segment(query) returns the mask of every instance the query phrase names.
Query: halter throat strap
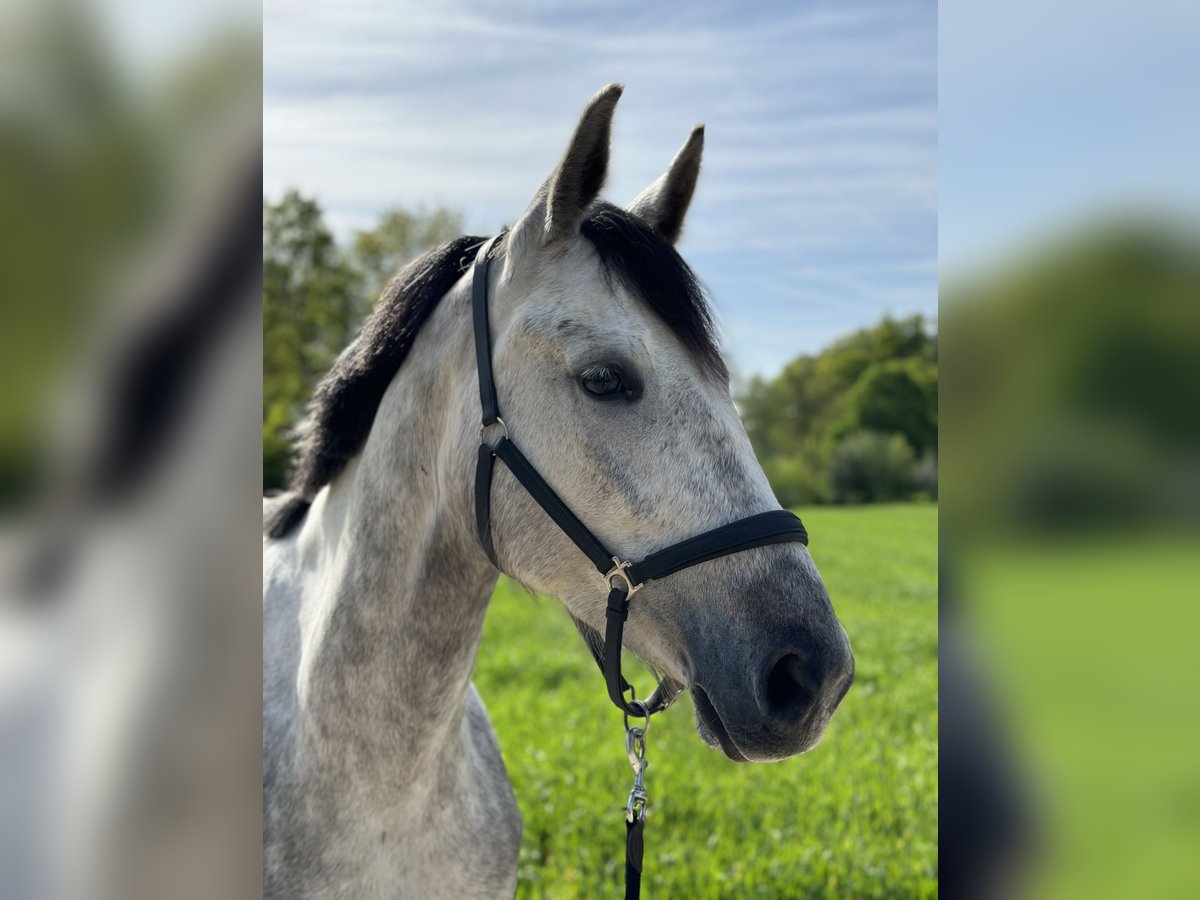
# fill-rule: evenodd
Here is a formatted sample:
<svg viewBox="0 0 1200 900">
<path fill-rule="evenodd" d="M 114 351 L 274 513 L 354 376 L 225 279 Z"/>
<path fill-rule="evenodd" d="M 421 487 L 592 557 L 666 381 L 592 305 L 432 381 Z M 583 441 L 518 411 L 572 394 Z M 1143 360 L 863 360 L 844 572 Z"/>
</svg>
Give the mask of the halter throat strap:
<svg viewBox="0 0 1200 900">
<path fill-rule="evenodd" d="M 676 698 L 660 688 L 647 703 L 635 699 L 620 670 L 623 631 L 632 598 L 643 585 L 701 563 L 756 547 L 788 542 L 808 543 L 808 533 L 798 517 L 784 509 L 771 510 L 731 522 L 657 551 L 639 562 L 630 562 L 611 552 L 568 507 L 513 442 L 500 412 L 492 367 L 488 299 L 488 289 L 491 260 L 500 235 L 481 245 L 472 268 L 472 315 L 481 407 L 481 443 L 477 457 L 475 488 L 476 526 L 480 543 L 494 566 L 499 569 L 491 536 L 490 499 L 496 458 L 501 460 L 525 490 L 595 566 L 609 589 L 603 650 L 595 654 L 612 703 L 627 714 L 643 717 L 664 709 Z M 488 429 L 500 432 L 489 442 Z"/>
</svg>

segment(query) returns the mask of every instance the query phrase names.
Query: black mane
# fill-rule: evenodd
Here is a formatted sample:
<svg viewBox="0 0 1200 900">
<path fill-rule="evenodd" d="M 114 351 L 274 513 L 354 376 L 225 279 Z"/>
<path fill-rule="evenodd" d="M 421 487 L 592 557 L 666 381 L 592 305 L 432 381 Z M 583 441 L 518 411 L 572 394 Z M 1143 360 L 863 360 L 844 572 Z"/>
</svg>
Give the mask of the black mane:
<svg viewBox="0 0 1200 900">
<path fill-rule="evenodd" d="M 704 292 L 695 274 L 671 244 L 642 219 L 620 208 L 604 202 L 596 202 L 581 224 L 581 232 L 596 249 L 607 277 L 618 277 L 625 287 L 641 299 L 679 338 L 705 369 L 725 380 L 728 374 L 719 349 L 716 331 Z"/>
<path fill-rule="evenodd" d="M 271 504 L 263 529 L 270 538 L 283 537 L 299 524 L 319 489 L 330 482 L 364 445 L 383 395 L 409 352 L 420 329 L 438 303 L 470 267 L 483 237 L 464 236 L 429 251 L 405 267 L 387 286 L 359 335 L 343 352 L 319 384 L 309 405 L 304 440 L 289 480 L 288 493 Z M 596 203 L 581 224 L 581 232 L 597 251 L 607 278 L 617 278 L 667 324 L 707 370 L 727 379 L 709 308 L 695 274 L 669 243 L 640 218 L 608 203 Z"/>
</svg>

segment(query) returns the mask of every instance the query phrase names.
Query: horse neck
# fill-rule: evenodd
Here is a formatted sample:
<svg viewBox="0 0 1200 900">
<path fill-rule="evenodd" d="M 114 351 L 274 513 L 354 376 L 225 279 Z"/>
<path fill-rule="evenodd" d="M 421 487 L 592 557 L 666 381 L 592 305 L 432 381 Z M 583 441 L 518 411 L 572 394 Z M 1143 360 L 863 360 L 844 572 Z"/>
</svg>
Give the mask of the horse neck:
<svg viewBox="0 0 1200 900">
<path fill-rule="evenodd" d="M 470 358 L 469 312 L 453 291 L 433 314 L 385 396 L 362 453 L 315 501 L 301 538 L 310 544 L 302 550 L 312 592 L 303 600 L 300 699 L 311 725 L 309 737 L 328 757 L 377 783 L 390 778 L 411 785 L 461 746 L 464 708 L 487 605 L 497 575 L 473 537 L 471 500 L 473 448 L 455 446 L 457 417 L 477 415 L 467 366 L 449 367 L 446 360 Z"/>
</svg>

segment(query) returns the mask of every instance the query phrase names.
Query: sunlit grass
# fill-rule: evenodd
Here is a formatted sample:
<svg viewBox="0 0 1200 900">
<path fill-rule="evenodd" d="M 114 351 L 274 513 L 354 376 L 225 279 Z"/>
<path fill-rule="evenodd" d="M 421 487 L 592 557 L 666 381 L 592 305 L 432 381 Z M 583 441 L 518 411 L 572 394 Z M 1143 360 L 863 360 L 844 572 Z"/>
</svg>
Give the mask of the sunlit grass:
<svg viewBox="0 0 1200 900">
<path fill-rule="evenodd" d="M 813 536 L 811 550 L 855 649 L 857 678 L 821 745 L 807 755 L 772 765 L 737 765 L 704 745 L 695 734 L 691 704 L 685 699 L 655 722 L 650 742 L 647 781 L 652 810 L 647 824 L 645 894 L 650 897 L 773 896 L 929 896 L 937 893 L 937 508 L 931 505 L 804 509 L 804 520 Z M 608 703 L 599 673 L 561 605 L 502 582 L 490 610 L 475 679 L 491 715 L 524 818 L 519 897 L 623 896 L 623 811 L 632 774 L 624 755 L 621 716 Z"/>
<path fill-rule="evenodd" d="M 976 550 L 962 559 L 964 619 L 970 622 L 980 664 L 985 665 L 1015 757 L 1013 761 L 1033 799 L 1037 851 L 1028 881 L 1031 898 L 1194 897 L 1200 878 L 1200 752 L 1200 680 L 1195 671 L 1195 642 L 1200 630 L 1200 605 L 1195 602 L 1200 566 L 1194 536 L 1162 531 L 1052 540 L 1015 540 Z"/>
</svg>

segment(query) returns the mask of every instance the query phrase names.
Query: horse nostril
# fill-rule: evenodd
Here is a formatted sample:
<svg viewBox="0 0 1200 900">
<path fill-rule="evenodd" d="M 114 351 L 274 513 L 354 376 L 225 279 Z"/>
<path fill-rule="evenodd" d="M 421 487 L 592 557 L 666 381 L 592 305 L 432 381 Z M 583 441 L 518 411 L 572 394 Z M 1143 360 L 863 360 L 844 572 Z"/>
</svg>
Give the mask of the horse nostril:
<svg viewBox="0 0 1200 900">
<path fill-rule="evenodd" d="M 816 699 L 821 683 L 820 675 L 814 672 L 801 656 L 794 653 L 787 653 L 778 659 L 771 667 L 767 675 L 765 694 L 765 707 L 763 711 L 768 717 L 790 723 L 798 721 L 807 711 Z"/>
</svg>

